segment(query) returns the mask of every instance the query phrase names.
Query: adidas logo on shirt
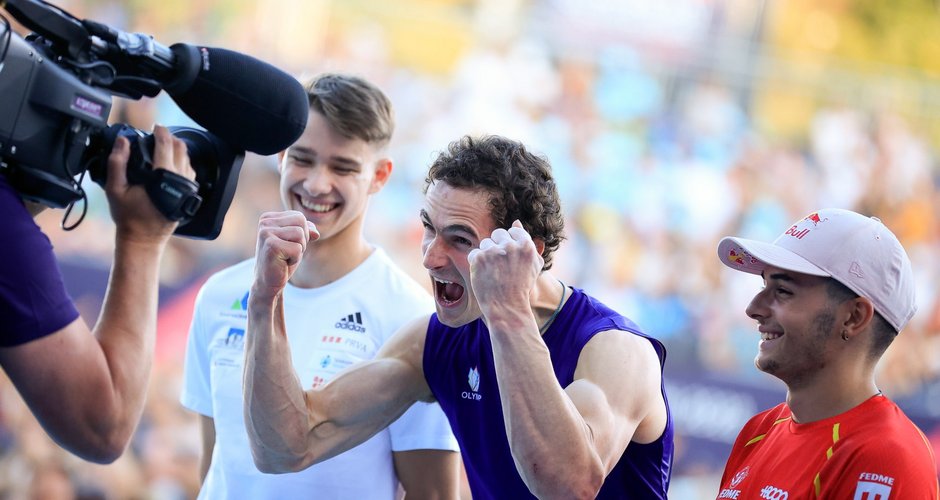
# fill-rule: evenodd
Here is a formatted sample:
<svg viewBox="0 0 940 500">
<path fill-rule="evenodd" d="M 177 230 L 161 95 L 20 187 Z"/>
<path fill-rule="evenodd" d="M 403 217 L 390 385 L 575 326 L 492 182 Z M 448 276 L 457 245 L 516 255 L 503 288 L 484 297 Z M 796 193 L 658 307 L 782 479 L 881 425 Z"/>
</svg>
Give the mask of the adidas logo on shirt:
<svg viewBox="0 0 940 500">
<path fill-rule="evenodd" d="M 361 312 L 356 312 L 342 318 L 334 324 L 335 328 L 348 330 L 363 333 L 366 331 L 363 324 Z"/>
</svg>

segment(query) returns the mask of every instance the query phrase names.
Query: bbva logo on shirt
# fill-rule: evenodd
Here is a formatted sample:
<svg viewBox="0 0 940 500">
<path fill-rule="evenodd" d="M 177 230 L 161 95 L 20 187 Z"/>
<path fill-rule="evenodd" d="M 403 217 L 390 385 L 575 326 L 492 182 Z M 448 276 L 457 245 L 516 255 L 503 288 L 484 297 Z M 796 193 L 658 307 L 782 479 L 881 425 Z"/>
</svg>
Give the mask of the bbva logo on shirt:
<svg viewBox="0 0 940 500">
<path fill-rule="evenodd" d="M 483 398 L 477 391 L 479 390 L 480 376 L 477 367 L 472 367 L 468 374 L 468 383 L 471 391 L 463 391 L 461 394 L 461 398 L 475 401 L 479 401 Z"/>
</svg>

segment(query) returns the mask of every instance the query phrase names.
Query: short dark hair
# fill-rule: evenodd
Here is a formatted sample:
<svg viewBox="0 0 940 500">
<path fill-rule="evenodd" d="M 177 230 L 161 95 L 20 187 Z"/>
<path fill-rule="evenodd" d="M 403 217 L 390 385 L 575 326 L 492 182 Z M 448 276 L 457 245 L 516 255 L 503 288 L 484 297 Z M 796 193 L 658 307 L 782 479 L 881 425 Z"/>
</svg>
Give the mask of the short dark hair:
<svg viewBox="0 0 940 500">
<path fill-rule="evenodd" d="M 440 153 L 431 165 L 425 180 L 424 193 L 433 182 L 442 181 L 455 188 L 480 188 L 489 193 L 489 209 L 497 228 L 509 228 L 514 220 L 518 219 L 533 238 L 542 240 L 545 246 L 542 256 L 544 260 L 543 270 L 551 269 L 553 253 L 564 239 L 564 222 L 559 195 L 547 159 L 529 152 L 521 143 L 499 136 L 492 135 L 477 138 L 465 136 L 449 144 L 447 150 Z"/>
<path fill-rule="evenodd" d="M 320 113 L 337 132 L 348 138 L 357 138 L 374 145 L 383 146 L 390 141 L 394 128 L 393 108 L 390 101 L 386 95 L 374 85 L 359 77 L 340 74 L 327 73 L 316 76 L 306 83 L 305 88 L 311 109 Z"/>
<path fill-rule="evenodd" d="M 872 321 L 872 344 L 870 353 L 873 358 L 878 358 L 883 354 L 896 337 L 898 333 L 883 317 L 881 314 L 876 311 Z M 836 304 L 859 297 L 860 296 L 838 280 L 829 277 L 827 289 L 827 294 L 830 301 Z"/>
</svg>

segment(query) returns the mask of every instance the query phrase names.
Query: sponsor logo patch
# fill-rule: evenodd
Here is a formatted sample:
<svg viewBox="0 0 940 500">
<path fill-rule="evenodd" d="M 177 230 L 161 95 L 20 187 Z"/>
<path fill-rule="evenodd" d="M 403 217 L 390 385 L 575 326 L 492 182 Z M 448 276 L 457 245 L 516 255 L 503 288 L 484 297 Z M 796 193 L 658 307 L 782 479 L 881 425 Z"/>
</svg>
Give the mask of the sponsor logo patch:
<svg viewBox="0 0 940 500">
<path fill-rule="evenodd" d="M 357 312 L 348 315 L 342 318 L 335 323 L 334 328 L 352 331 L 365 334 L 366 330 L 363 323 L 361 312 Z"/>
<path fill-rule="evenodd" d="M 480 378 L 479 372 L 477 367 L 473 367 L 469 370 L 468 377 L 468 384 L 471 390 L 461 392 L 461 398 L 474 401 L 479 401 L 482 399 L 482 395 L 477 392 L 479 390 Z"/>
</svg>

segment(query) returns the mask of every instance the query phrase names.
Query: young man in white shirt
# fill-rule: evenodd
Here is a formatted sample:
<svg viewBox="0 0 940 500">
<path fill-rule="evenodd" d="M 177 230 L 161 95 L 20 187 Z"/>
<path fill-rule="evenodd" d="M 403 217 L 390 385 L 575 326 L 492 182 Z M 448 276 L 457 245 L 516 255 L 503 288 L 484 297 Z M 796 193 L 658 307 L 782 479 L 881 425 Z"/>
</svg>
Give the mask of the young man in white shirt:
<svg viewBox="0 0 940 500">
<path fill-rule="evenodd" d="M 298 141 L 279 155 L 283 208 L 302 213 L 321 235 L 317 241 L 311 242 L 284 292 L 285 318 L 293 351 L 292 363 L 301 384 L 308 389 L 328 382 L 345 367 L 373 357 L 381 346 L 402 324 L 434 308 L 430 295 L 396 266 L 382 249 L 366 241 L 362 229 L 369 197 L 382 189 L 394 167 L 385 150 L 393 131 L 392 107 L 386 96 L 373 85 L 357 77 L 329 74 L 320 76 L 306 85 L 311 107 L 307 129 Z M 243 416 L 242 378 L 248 295 L 254 276 L 254 258 L 221 271 L 209 279 L 198 296 L 187 349 L 182 405 L 201 414 L 204 451 L 200 498 L 296 498 L 312 495 L 322 498 L 394 499 L 401 485 L 410 498 L 457 498 L 460 465 L 456 442 L 445 417 L 437 404 L 416 403 L 390 427 L 357 447 L 310 468 L 285 475 L 261 474 L 253 463 Z"/>
</svg>

